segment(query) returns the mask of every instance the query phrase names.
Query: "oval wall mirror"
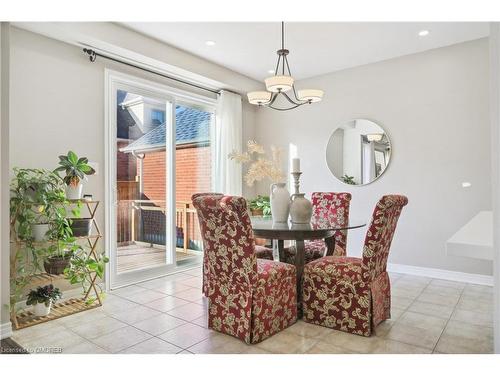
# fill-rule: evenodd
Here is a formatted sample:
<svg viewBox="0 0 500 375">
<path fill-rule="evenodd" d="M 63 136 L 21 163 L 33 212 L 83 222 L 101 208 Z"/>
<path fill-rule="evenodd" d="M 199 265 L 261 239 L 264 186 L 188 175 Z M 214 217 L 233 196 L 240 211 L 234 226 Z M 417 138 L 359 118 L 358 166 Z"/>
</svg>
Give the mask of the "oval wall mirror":
<svg viewBox="0 0 500 375">
<path fill-rule="evenodd" d="M 354 119 L 340 126 L 332 133 L 327 146 L 326 155 L 327 165 L 334 176 L 342 182 L 351 185 L 365 185 L 374 181 L 382 175 L 386 169 L 389 163 L 391 155 L 391 145 L 389 137 L 382 127 L 373 121 L 365 119 Z"/>
</svg>

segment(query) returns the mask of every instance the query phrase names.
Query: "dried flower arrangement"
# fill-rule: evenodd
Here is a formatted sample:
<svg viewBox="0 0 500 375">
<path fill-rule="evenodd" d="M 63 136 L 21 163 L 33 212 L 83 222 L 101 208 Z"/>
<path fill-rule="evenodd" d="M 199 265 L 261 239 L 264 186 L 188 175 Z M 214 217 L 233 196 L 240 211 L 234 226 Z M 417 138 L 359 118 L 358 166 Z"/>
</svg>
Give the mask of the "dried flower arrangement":
<svg viewBox="0 0 500 375">
<path fill-rule="evenodd" d="M 273 183 L 277 182 L 281 182 L 286 178 L 281 168 L 281 160 L 282 150 L 279 148 L 272 145 L 270 146 L 271 152 L 271 157 L 270 159 L 263 157 L 266 153 L 263 146 L 259 145 L 255 140 L 249 140 L 247 144 L 247 151 L 242 153 L 235 151 L 232 152 L 228 155 L 229 159 L 233 160 L 242 164 L 249 163 L 250 165 L 248 170 L 244 178 L 248 186 L 252 186 L 255 181 L 260 181 L 268 177 Z"/>
</svg>

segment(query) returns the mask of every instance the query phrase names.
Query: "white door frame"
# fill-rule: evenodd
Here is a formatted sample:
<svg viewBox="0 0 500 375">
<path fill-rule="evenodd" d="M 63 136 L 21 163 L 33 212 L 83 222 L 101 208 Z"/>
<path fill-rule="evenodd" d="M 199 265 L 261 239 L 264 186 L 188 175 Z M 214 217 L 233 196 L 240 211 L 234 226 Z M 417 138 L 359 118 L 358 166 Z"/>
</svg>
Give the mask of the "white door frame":
<svg viewBox="0 0 500 375">
<path fill-rule="evenodd" d="M 204 107 L 215 107 L 215 99 L 209 98 L 166 86 L 161 84 L 105 68 L 105 235 L 106 255 L 110 260 L 106 268 L 106 276 L 105 280 L 106 290 L 112 289 L 161 276 L 174 272 L 176 267 L 175 251 L 176 247 L 175 198 L 175 168 L 169 166 L 175 166 L 175 110 L 176 102 L 190 103 Z M 117 197 L 116 184 L 116 89 L 120 89 L 166 101 L 166 121 L 173 125 L 166 128 L 166 159 L 167 172 L 166 176 L 167 190 L 167 206 L 166 264 L 141 270 L 128 272 L 118 275 L 116 271 L 116 259 L 115 255 L 116 247 L 116 225 L 115 206 Z"/>
</svg>

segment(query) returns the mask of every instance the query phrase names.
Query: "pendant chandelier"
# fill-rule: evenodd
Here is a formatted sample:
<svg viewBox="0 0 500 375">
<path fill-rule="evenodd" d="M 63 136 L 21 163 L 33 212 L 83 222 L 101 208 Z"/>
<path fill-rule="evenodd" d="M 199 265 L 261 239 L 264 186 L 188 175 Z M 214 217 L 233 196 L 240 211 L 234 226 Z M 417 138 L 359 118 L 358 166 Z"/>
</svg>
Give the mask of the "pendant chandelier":
<svg viewBox="0 0 500 375">
<path fill-rule="evenodd" d="M 265 79 L 265 83 L 267 91 L 256 91 L 247 93 L 249 103 L 260 106 L 266 106 L 275 110 L 284 111 L 293 109 L 305 104 L 309 104 L 321 101 L 323 96 L 323 91 L 318 89 L 308 89 L 296 90 L 294 84 L 294 80 L 292 76 L 287 58 L 289 50 L 284 48 L 284 21 L 281 24 L 281 49 L 277 50 L 278 58 L 274 76 Z M 288 106 L 284 107 L 278 107 L 274 105 L 279 95 L 286 99 Z"/>
</svg>

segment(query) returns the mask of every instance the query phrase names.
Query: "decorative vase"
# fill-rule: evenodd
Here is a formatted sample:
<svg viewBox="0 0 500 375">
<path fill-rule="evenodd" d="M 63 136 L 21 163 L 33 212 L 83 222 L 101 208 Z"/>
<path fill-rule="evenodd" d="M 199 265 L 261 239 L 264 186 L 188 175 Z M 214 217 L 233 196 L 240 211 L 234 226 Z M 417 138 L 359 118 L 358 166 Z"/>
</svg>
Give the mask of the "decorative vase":
<svg viewBox="0 0 500 375">
<path fill-rule="evenodd" d="M 33 306 L 33 312 L 35 316 L 39 317 L 43 317 L 49 315 L 51 309 L 52 303 L 51 301 L 47 307 L 45 303 L 38 303 Z"/>
<path fill-rule="evenodd" d="M 83 183 L 79 183 L 76 187 L 70 186 L 72 185 L 67 185 L 65 189 L 66 197 L 69 200 L 78 200 L 82 198 Z"/>
<path fill-rule="evenodd" d="M 33 237 L 35 242 L 42 242 L 46 240 L 47 240 L 47 233 L 49 230 L 49 224 L 32 224 L 32 231 Z"/>
<path fill-rule="evenodd" d="M 292 194 L 290 198 L 290 214 L 291 220 L 293 224 L 309 224 L 311 220 L 312 214 L 312 204 L 309 200 L 305 198 L 305 193 L 299 193 L 297 194 Z"/>
<path fill-rule="evenodd" d="M 290 195 L 286 187 L 286 183 L 272 183 L 270 189 L 270 201 L 272 218 L 273 222 L 283 223 L 288 221 L 289 211 Z"/>
</svg>

